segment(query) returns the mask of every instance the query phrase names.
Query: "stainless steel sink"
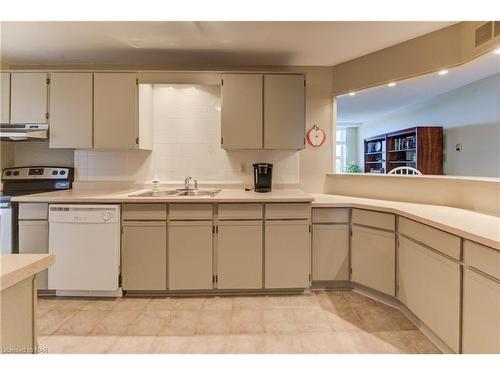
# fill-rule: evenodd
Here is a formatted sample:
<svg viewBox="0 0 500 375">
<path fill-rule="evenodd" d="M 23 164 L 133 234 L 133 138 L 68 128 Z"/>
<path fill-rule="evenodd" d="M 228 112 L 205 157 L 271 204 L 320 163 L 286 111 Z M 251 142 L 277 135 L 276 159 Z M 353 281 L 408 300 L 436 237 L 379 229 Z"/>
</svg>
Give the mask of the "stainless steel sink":
<svg viewBox="0 0 500 375">
<path fill-rule="evenodd" d="M 208 190 L 186 190 L 179 192 L 178 196 L 214 196 L 221 191 L 219 190 L 221 189 L 212 189 Z"/>
<path fill-rule="evenodd" d="M 213 197 L 222 190 L 220 189 L 210 189 L 198 190 L 188 189 L 190 190 L 182 189 L 178 189 L 174 190 L 163 189 L 158 191 L 148 190 L 130 194 L 129 197 L 167 197 L 200 196 L 204 196 Z"/>
</svg>

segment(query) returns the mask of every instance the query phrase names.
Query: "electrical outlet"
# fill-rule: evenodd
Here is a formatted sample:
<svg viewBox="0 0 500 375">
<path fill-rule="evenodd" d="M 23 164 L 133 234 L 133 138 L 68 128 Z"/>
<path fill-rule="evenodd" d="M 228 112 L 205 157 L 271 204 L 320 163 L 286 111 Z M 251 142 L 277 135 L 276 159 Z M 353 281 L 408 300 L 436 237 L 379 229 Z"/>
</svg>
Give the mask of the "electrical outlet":
<svg viewBox="0 0 500 375">
<path fill-rule="evenodd" d="M 247 164 L 245 163 L 240 163 L 240 172 L 242 173 L 246 173 L 247 171 Z"/>
<path fill-rule="evenodd" d="M 462 144 L 460 143 L 455 145 L 455 150 L 458 152 L 462 151 Z"/>
</svg>

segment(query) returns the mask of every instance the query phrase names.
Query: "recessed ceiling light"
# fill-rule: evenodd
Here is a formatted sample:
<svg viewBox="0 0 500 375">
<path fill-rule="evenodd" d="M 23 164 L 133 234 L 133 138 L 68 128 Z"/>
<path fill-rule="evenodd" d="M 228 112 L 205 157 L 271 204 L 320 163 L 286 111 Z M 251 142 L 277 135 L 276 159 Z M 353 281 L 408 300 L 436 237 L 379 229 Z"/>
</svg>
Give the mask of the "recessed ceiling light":
<svg viewBox="0 0 500 375">
<path fill-rule="evenodd" d="M 448 74 L 449 71 L 445 69 L 444 70 L 440 70 L 438 73 L 438 75 L 444 75 Z"/>
<path fill-rule="evenodd" d="M 350 91 L 349 96 L 354 96 L 357 94 L 355 92 L 351 92 Z"/>
<path fill-rule="evenodd" d="M 391 82 L 387 84 L 388 87 L 392 87 L 396 86 L 396 82 Z"/>
<path fill-rule="evenodd" d="M 494 54 L 500 54 L 500 47 L 499 47 L 495 49 L 493 51 Z"/>
</svg>

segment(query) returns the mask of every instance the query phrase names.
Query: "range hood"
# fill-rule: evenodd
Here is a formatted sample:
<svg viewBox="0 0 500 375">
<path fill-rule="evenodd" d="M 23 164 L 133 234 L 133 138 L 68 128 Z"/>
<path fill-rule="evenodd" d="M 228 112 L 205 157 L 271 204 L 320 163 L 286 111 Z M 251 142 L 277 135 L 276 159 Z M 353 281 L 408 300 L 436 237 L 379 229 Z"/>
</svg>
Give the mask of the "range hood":
<svg viewBox="0 0 500 375">
<path fill-rule="evenodd" d="M 49 127 L 48 124 L 0 124 L 0 141 L 17 142 L 27 142 L 46 141 L 48 138 L 48 131 Z"/>
</svg>

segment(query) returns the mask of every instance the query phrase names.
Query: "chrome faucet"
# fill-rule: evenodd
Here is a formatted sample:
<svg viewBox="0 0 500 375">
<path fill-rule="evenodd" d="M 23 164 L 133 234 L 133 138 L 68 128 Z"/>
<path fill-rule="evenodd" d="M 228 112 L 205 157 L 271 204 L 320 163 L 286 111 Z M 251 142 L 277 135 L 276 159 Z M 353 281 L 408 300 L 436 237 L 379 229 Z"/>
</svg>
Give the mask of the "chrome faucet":
<svg viewBox="0 0 500 375">
<path fill-rule="evenodd" d="M 184 189 L 187 190 L 193 190 L 191 189 L 190 188 L 190 182 L 193 181 L 194 183 L 194 190 L 198 190 L 198 181 L 190 176 L 187 176 L 184 182 Z"/>
</svg>

